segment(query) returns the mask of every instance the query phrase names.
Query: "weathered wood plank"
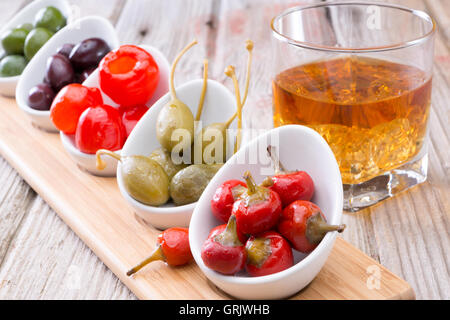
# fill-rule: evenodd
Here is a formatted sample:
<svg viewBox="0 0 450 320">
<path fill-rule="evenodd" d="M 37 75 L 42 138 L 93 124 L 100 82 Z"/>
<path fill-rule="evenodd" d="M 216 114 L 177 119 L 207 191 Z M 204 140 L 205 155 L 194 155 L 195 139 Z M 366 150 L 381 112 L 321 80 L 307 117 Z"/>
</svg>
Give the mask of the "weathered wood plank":
<svg viewBox="0 0 450 320">
<path fill-rule="evenodd" d="M 86 246 L 75 234 L 48 206 L 41 198 L 37 197 L 30 210 L 28 217 L 19 228 L 10 246 L 10 250 L 0 271 L 0 277 L 4 284 L 0 286 L 0 299 L 89 299 L 131 299 L 136 298 L 114 275 Z"/>
<path fill-rule="evenodd" d="M 25 218 L 27 214 L 27 208 L 36 195 L 26 183 L 22 179 L 14 169 L 2 158 L 0 158 L 0 179 L 1 183 L 0 188 L 0 269 L 7 252 L 19 226 Z M 0 282 L 4 281 L 0 277 Z"/>
</svg>

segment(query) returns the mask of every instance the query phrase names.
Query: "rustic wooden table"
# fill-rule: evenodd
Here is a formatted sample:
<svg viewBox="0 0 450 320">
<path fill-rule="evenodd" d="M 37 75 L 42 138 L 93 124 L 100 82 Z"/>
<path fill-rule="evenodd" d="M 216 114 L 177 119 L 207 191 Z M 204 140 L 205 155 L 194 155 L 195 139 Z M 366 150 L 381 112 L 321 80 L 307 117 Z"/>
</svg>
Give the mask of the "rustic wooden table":
<svg viewBox="0 0 450 320">
<path fill-rule="evenodd" d="M 436 50 L 430 130 L 429 177 L 427 182 L 381 204 L 354 214 L 345 213 L 344 220 L 348 227 L 343 237 L 410 283 L 419 299 L 450 299 L 450 238 L 449 234 L 450 192 L 449 178 L 450 168 L 450 90 L 450 5 L 448 0 L 396 0 L 389 1 L 429 12 L 436 19 L 439 29 L 436 39 Z M 269 21 L 272 16 L 287 7 L 306 3 L 289 1 L 191 0 L 107 0 L 71 0 L 79 16 L 98 15 L 108 18 L 115 26 L 122 43 L 146 43 L 158 47 L 171 60 L 187 42 L 195 37 L 201 42 L 189 59 L 183 60 L 177 70 L 177 82 L 201 76 L 202 57 L 210 58 L 210 77 L 224 82 L 223 70 L 226 65 L 235 63 L 239 72 L 245 64 L 245 56 L 239 56 L 244 39 L 251 38 L 256 42 L 253 75 L 248 108 L 266 110 L 270 100 L 270 72 L 261 61 L 270 51 Z M 0 299 L 137 299 L 22 179 L 4 159 L 0 159 Z M 0 25 L 3 25 L 30 0 L 0 0 Z M 196 53 L 198 60 L 191 57 Z"/>
</svg>

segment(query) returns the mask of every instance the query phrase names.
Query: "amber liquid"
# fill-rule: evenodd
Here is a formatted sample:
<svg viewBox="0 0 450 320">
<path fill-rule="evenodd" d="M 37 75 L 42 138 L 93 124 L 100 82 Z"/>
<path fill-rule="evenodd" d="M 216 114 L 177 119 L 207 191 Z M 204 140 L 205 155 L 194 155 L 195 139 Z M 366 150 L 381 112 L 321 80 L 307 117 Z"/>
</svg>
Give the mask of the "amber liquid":
<svg viewBox="0 0 450 320">
<path fill-rule="evenodd" d="M 425 139 L 431 96 L 431 78 L 418 68 L 371 58 L 348 57 L 334 60 L 322 61 L 295 67 L 284 71 L 277 75 L 273 82 L 273 97 L 274 125 L 299 124 L 308 126 L 319 132 L 329 144 L 335 155 L 340 167 L 342 177 L 344 184 L 357 184 L 371 179 L 403 164 L 414 158 L 420 151 Z"/>
</svg>

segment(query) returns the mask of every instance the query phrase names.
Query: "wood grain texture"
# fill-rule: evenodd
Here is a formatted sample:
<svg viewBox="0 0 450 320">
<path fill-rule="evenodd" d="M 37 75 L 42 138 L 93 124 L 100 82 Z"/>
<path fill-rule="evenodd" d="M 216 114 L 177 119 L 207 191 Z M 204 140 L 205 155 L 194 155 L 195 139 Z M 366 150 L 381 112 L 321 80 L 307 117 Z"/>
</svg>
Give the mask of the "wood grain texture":
<svg viewBox="0 0 450 320">
<path fill-rule="evenodd" d="M 0 98 L 3 114 L 0 120 L 0 152 L 58 214 L 114 273 L 141 299 L 216 299 L 229 298 L 207 281 L 200 269 L 193 263 L 183 267 L 173 268 L 161 262 L 154 263 L 133 277 L 127 277 L 125 273 L 132 266 L 147 256 L 154 246 L 159 231 L 141 222 L 120 195 L 115 179 L 94 177 L 80 170 L 71 161 L 60 143 L 58 135 L 42 132 L 29 125 L 29 120 L 12 101 Z M 47 210 L 36 212 L 33 205 L 30 211 L 30 218 L 25 221 L 10 247 L 17 248 L 9 253 L 0 273 L 0 277 L 5 278 L 8 284 L 3 291 L 5 297 L 30 288 L 47 289 L 42 298 L 55 296 L 62 287 L 65 294 L 62 298 L 70 298 L 77 293 L 70 293 L 71 289 L 86 290 L 85 297 L 95 297 L 105 286 L 92 288 L 82 280 L 82 270 L 77 267 L 79 246 L 73 246 L 73 241 L 68 241 L 69 245 L 65 246 L 65 239 L 75 236 L 63 225 L 53 226 L 58 219 Z M 307 288 L 292 298 L 297 299 L 413 299 L 414 295 L 412 287 L 369 257 L 340 238 L 321 272 Z M 20 254 L 22 241 L 33 244 L 34 250 L 28 246 L 29 261 L 20 261 L 14 254 Z M 51 234 L 44 233 L 34 225 L 45 225 L 56 230 Z M 380 280 L 380 285 L 373 289 L 368 283 L 373 276 Z M 25 271 L 29 271 L 15 282 L 7 277 Z M 38 276 L 43 271 L 49 273 L 43 284 Z M 376 268 L 380 276 L 370 274 L 370 268 Z M 109 291 L 117 294 L 111 298 L 121 297 L 120 291 Z M 22 144 L 14 144 L 18 136 Z M 51 288 L 46 287 L 49 282 L 54 283 Z M 66 274 L 53 271 L 67 270 Z M 41 264 L 49 270 L 41 270 Z M 47 258 L 54 262 L 48 265 Z"/>
<path fill-rule="evenodd" d="M 450 16 L 448 0 L 396 0 L 391 2 L 427 11 L 433 15 L 438 24 L 432 109 L 430 117 L 430 153 L 429 178 L 426 183 L 372 208 L 353 214 L 344 214 L 344 221 L 349 226 L 342 237 L 410 283 L 419 299 L 450 299 L 449 193 L 450 153 L 450 133 L 448 127 L 450 122 L 449 93 L 450 75 L 449 32 Z M 211 77 L 223 82 L 232 90 L 231 84 L 222 73 L 227 64 L 235 64 L 242 84 L 245 61 L 244 39 L 251 38 L 255 41 L 255 56 L 249 100 L 246 108 L 248 125 L 265 127 L 271 120 L 270 76 L 267 65 L 256 62 L 270 58 L 268 22 L 273 15 L 287 7 L 312 1 L 239 1 L 235 0 L 187 1 L 176 0 L 162 1 L 128 0 L 74 1 L 70 2 L 78 6 L 82 16 L 96 14 L 109 18 L 116 25 L 121 43 L 146 43 L 158 47 L 171 59 L 188 42 L 195 36 L 201 42 L 180 63 L 177 69 L 177 83 L 201 76 L 201 60 L 207 56 L 210 60 Z M 61 297 L 79 299 L 93 298 L 102 299 L 120 298 L 131 299 L 135 297 L 71 231 L 67 227 L 43 201 L 23 181 L 3 159 L 0 166 L 0 297 L 9 299 L 28 298 L 56 298 Z M 39 256 L 32 242 L 37 237 L 23 237 L 18 240 L 19 235 L 32 234 L 38 230 L 49 247 L 56 247 L 59 241 L 63 241 L 64 250 L 75 252 L 79 259 L 74 265 L 59 261 L 65 257 L 52 254 Z M 11 1 L 0 0 L 0 26 L 20 8 L 30 1 L 26 0 Z M 8 287 L 12 283 L 23 283 L 21 277 L 31 279 L 29 271 L 36 277 L 35 286 L 25 286 L 25 291 Z M 6 265 L 9 271 L 21 265 L 34 266 L 33 259 L 39 259 L 40 274 L 21 267 L 21 272 L 4 271 Z M 41 212 L 54 218 L 39 220 L 41 224 L 26 223 Z M 75 285 L 71 282 L 76 277 L 78 266 L 83 273 L 81 284 Z M 73 274 L 67 281 L 72 285 L 60 285 L 65 274 Z M 153 239 L 144 237 L 150 249 Z M 57 233 L 66 234 L 66 238 L 53 235 Z M 252 112 L 259 117 L 248 117 Z M 15 246 L 18 242 L 21 246 L 19 251 Z M 157 278 L 162 276 L 157 272 L 153 277 Z M 148 229 L 143 224 L 141 232 Z M 74 286 L 80 290 L 69 290 Z M 25 225 L 28 233 L 22 231 Z M 136 260 L 140 256 L 134 252 Z"/>
</svg>

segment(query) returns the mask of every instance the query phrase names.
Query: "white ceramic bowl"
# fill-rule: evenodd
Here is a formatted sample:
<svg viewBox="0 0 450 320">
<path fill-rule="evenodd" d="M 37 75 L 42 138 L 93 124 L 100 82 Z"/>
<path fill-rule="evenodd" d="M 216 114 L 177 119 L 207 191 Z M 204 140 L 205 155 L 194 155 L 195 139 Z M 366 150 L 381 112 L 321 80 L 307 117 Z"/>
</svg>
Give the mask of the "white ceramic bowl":
<svg viewBox="0 0 450 320">
<path fill-rule="evenodd" d="M 175 226 L 182 227 L 187 227 L 196 203 L 186 204 L 188 205 L 176 206 L 170 202 L 165 205 L 158 207 L 151 206 L 140 203 L 131 197 L 124 188 L 121 172 L 120 162 L 117 169 L 117 179 L 120 191 L 123 196 L 140 217 L 157 228 L 164 229 Z M 156 122 L 158 114 L 163 107 L 170 99 L 170 94 L 168 93 L 159 100 L 153 106 L 138 123 L 129 137 L 122 150 L 122 156 L 141 155 L 150 155 L 154 149 L 161 147 L 156 137 Z M 203 126 L 217 122 L 224 122 L 234 114 L 236 110 L 235 98 L 229 90 L 219 82 L 212 80 L 208 80 L 202 116 L 201 118 Z M 197 79 L 186 83 L 176 88 L 177 95 L 179 99 L 189 106 L 195 116 L 203 83 L 203 79 Z M 235 120 L 231 128 L 235 126 Z"/>
<path fill-rule="evenodd" d="M 293 170 L 303 170 L 309 173 L 315 183 L 315 193 L 312 201 L 321 208 L 329 223 L 334 224 L 340 224 L 343 206 L 343 194 L 341 177 L 338 165 L 332 152 L 325 140 L 312 129 L 297 125 L 290 125 L 273 129 L 261 135 L 242 147 L 220 170 L 214 177 L 203 193 L 196 206 L 190 222 L 189 235 L 190 247 L 196 262 L 205 275 L 209 279 L 220 288 L 232 296 L 243 299 L 277 299 L 291 296 L 302 289 L 313 280 L 324 264 L 333 246 L 336 236 L 336 232 L 328 233 L 314 251 L 307 255 L 294 251 L 294 266 L 281 272 L 263 277 L 233 276 L 222 275 L 206 267 L 201 258 L 201 247 L 213 227 L 223 224 L 214 217 L 210 209 L 210 202 L 215 191 L 224 181 L 231 179 L 242 179 L 243 172 L 249 169 L 258 184 L 266 175 L 273 173 L 265 148 L 270 144 L 278 147 L 280 159 L 286 168 Z M 256 154 L 258 159 L 249 164 L 251 157 L 255 158 Z"/>
<path fill-rule="evenodd" d="M 65 16 L 67 21 L 70 21 L 71 13 L 71 9 L 69 3 L 65 0 L 36 0 L 31 3 L 18 12 L 6 25 L 4 25 L 0 31 L 0 35 L 7 31 L 15 28 L 21 24 L 26 23 L 33 23 L 35 14 L 37 13 L 39 9 L 44 8 L 48 6 L 53 6 L 60 10 L 63 15 Z M 16 92 L 16 87 L 20 77 L 20 76 L 8 77 L 0 77 L 0 94 L 11 97 L 15 97 L 14 96 Z M 0 42 L 0 57 L 4 51 Z M 30 60 L 34 60 L 34 56 L 33 58 Z"/>
<path fill-rule="evenodd" d="M 107 167 L 103 170 L 97 170 L 95 160 L 95 155 L 89 154 L 84 153 L 75 147 L 74 135 L 66 135 L 60 131 L 60 138 L 62 143 L 64 147 L 71 157 L 76 163 L 81 170 L 86 171 L 91 174 L 98 176 L 108 177 L 112 177 L 116 175 L 117 162 L 118 161 L 110 157 L 103 157 L 103 159 L 106 163 Z M 114 153 L 120 154 L 120 149 Z"/>
<path fill-rule="evenodd" d="M 89 154 L 81 152 L 75 145 L 73 135 L 67 135 L 60 131 L 60 137 L 63 145 L 72 158 L 78 165 L 82 169 L 94 175 L 101 176 L 111 177 L 116 175 L 117 161 L 108 157 L 103 157 L 107 164 L 106 168 L 103 170 L 98 170 L 96 167 L 96 158 L 95 154 Z M 157 87 L 153 95 L 146 105 L 150 107 L 164 94 L 168 91 L 168 79 L 170 71 L 170 66 L 168 61 L 162 53 L 156 48 L 146 45 L 141 45 L 139 46 L 152 55 L 159 68 L 160 74 L 160 79 Z M 99 69 L 97 68 L 82 84 L 88 87 L 95 87 L 99 89 L 103 97 L 104 103 L 118 108 L 118 104 L 112 101 L 101 89 L 99 83 Z M 120 149 L 116 153 L 121 154 Z"/>
<path fill-rule="evenodd" d="M 114 28 L 109 21 L 101 17 L 92 16 L 79 19 L 71 23 L 62 29 L 51 38 L 36 54 L 26 67 L 18 83 L 16 91 L 16 100 L 19 107 L 30 117 L 33 124 L 38 127 L 46 131 L 55 132 L 59 131 L 55 127 L 50 118 L 50 111 L 43 111 L 32 109 L 28 104 L 28 94 L 30 89 L 37 84 L 42 83 L 46 72 L 46 63 L 48 58 L 56 53 L 57 49 L 66 43 L 71 43 L 76 44 L 88 38 L 97 37 L 101 38 L 106 41 L 111 48 L 116 48 L 120 44 Z"/>
</svg>

